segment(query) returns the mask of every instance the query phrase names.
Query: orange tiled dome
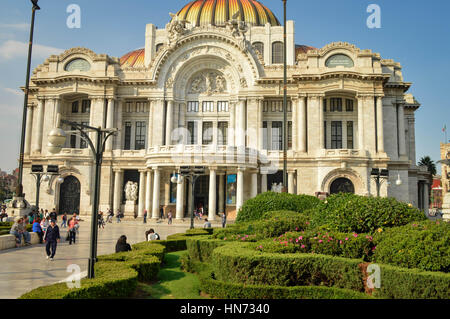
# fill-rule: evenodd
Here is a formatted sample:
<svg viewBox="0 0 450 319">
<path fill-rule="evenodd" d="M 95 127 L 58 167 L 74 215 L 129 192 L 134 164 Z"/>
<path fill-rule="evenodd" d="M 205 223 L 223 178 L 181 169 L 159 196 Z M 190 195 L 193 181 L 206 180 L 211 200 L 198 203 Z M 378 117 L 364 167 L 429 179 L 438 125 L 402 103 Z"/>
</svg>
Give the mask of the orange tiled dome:
<svg viewBox="0 0 450 319">
<path fill-rule="evenodd" d="M 137 68 L 144 67 L 145 65 L 145 49 L 140 49 L 133 51 L 126 54 L 122 57 L 120 59 L 120 65 L 123 67 L 132 67 Z"/>
<path fill-rule="evenodd" d="M 273 13 L 265 6 L 258 1 L 254 0 L 195 0 L 184 6 L 177 14 L 178 18 L 186 21 L 196 26 L 207 25 L 211 24 L 217 26 L 223 26 L 228 21 L 237 13 L 239 13 L 237 20 L 239 21 L 243 21 L 253 26 L 263 26 L 267 23 L 269 23 L 273 26 L 280 26 L 280 23 Z"/>
</svg>

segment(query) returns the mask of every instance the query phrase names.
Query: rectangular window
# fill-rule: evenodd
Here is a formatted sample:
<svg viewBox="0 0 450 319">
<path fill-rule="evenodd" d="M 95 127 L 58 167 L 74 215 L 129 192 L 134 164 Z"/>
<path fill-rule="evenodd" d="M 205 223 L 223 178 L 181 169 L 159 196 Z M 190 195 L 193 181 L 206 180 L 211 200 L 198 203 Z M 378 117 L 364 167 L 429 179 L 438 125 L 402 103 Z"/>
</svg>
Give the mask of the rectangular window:
<svg viewBox="0 0 450 319">
<path fill-rule="evenodd" d="M 209 145 L 213 143 L 213 123 L 211 122 L 203 122 L 202 142 L 203 145 Z"/>
<path fill-rule="evenodd" d="M 227 145 L 228 126 L 228 122 L 218 122 L 218 145 Z"/>
<path fill-rule="evenodd" d="M 327 112 L 327 99 L 324 99 L 323 102 L 323 111 L 326 112 Z"/>
<path fill-rule="evenodd" d="M 347 122 L 347 149 L 353 149 L 354 147 L 354 142 L 353 123 L 354 122 L 351 121 Z"/>
<path fill-rule="evenodd" d="M 135 150 L 140 150 L 145 149 L 145 142 L 146 122 L 140 121 L 138 122 L 136 122 L 135 137 Z"/>
<path fill-rule="evenodd" d="M 324 149 L 327 149 L 327 123 L 328 122 L 324 121 L 324 140 L 323 144 L 324 142 L 323 146 L 324 144 Z"/>
<path fill-rule="evenodd" d="M 130 150 L 131 148 L 131 132 L 132 126 L 131 122 L 125 122 L 125 137 L 124 146 L 124 150 Z"/>
<path fill-rule="evenodd" d="M 202 112 L 214 112 L 214 102 L 208 101 L 204 101 L 202 105 Z"/>
<path fill-rule="evenodd" d="M 267 121 L 263 121 L 263 149 L 268 150 L 268 125 Z"/>
<path fill-rule="evenodd" d="M 82 113 L 90 113 L 91 107 L 91 100 L 83 100 L 82 103 Z"/>
<path fill-rule="evenodd" d="M 330 101 L 330 112 L 342 112 L 342 98 L 331 98 Z"/>
<path fill-rule="evenodd" d="M 197 143 L 197 122 L 188 122 L 188 130 L 189 132 L 188 141 L 187 141 L 189 145 L 196 145 Z"/>
<path fill-rule="evenodd" d="M 342 122 L 340 121 L 332 121 L 331 124 L 331 149 L 342 149 Z"/>
<path fill-rule="evenodd" d="M 354 110 L 354 101 L 349 99 L 346 99 L 346 112 L 353 112 Z"/>
<path fill-rule="evenodd" d="M 188 101 L 187 112 L 199 112 L 199 102 L 197 101 L 190 101 L 189 103 Z"/>
<path fill-rule="evenodd" d="M 177 187 L 177 183 L 174 183 L 170 182 L 170 202 L 171 204 L 175 204 L 176 202 Z M 170 180 L 174 177 L 178 179 L 178 174 L 172 174 L 170 175 L 171 179 Z"/>
<path fill-rule="evenodd" d="M 133 102 L 126 102 L 126 113 L 132 113 L 133 111 Z"/>
<path fill-rule="evenodd" d="M 80 138 L 80 149 L 86 149 L 88 146 L 86 140 L 82 138 Z M 83 122 L 80 124 L 85 125 L 89 125 L 89 123 L 87 122 Z"/>
<path fill-rule="evenodd" d="M 70 148 L 74 149 L 76 148 L 76 144 L 77 136 L 74 134 L 73 133 L 70 137 Z M 71 128 L 72 131 L 75 131 L 76 129 L 73 125 Z"/>
<path fill-rule="evenodd" d="M 268 111 L 269 113 L 269 101 L 264 101 L 263 104 L 263 112 L 267 113 Z"/>
<path fill-rule="evenodd" d="M 79 111 L 79 101 L 76 101 L 72 103 L 72 113 L 78 113 Z"/>
<path fill-rule="evenodd" d="M 226 101 L 219 101 L 218 104 L 218 112 L 229 112 L 229 103 Z"/>
<path fill-rule="evenodd" d="M 282 136 L 283 138 L 282 129 L 282 122 L 280 121 L 275 121 L 277 122 L 272 122 L 272 150 L 278 150 L 278 151 L 282 150 Z"/>
<path fill-rule="evenodd" d="M 136 105 L 136 112 L 143 113 L 147 112 L 146 111 L 146 102 L 137 102 Z"/>
</svg>

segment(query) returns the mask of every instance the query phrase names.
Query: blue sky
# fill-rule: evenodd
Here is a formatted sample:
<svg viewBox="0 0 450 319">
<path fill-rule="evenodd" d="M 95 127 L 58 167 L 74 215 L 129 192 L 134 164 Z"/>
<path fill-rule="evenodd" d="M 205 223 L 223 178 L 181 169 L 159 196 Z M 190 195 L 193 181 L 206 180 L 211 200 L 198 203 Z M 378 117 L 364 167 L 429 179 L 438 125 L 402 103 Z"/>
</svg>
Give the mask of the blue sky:
<svg viewBox="0 0 450 319">
<path fill-rule="evenodd" d="M 405 81 L 414 83 L 410 91 L 423 106 L 416 112 L 416 131 L 417 159 L 428 154 L 435 161 L 439 160 L 439 143 L 445 141 L 442 129 L 446 123 L 450 132 L 450 104 L 449 100 L 450 82 L 448 78 L 450 69 L 450 25 L 448 21 L 450 10 L 450 1 L 446 0 L 369 0 L 320 0 L 314 1 L 288 0 L 288 19 L 296 22 L 296 43 L 320 48 L 331 42 L 338 41 L 349 42 L 362 49 L 369 49 L 380 54 L 385 59 L 393 59 L 402 64 Z M 177 12 L 189 0 L 167 0 L 163 1 L 145 0 L 111 1 L 103 0 L 40 0 L 41 11 L 37 12 L 33 59 L 33 69 L 50 55 L 72 47 L 83 46 L 97 52 L 119 57 L 130 51 L 144 46 L 145 25 L 152 22 L 162 29 L 170 19 L 169 12 Z M 0 17 L 0 168 L 8 172 L 16 167 L 19 150 L 23 97 L 19 87 L 24 86 L 25 78 L 27 47 L 31 6 L 29 0 L 2 0 Z M 365 23 L 369 15 L 365 10 L 373 2 L 381 7 L 381 29 L 369 29 Z M 65 11 L 70 3 L 81 6 L 81 29 L 70 29 L 65 25 L 69 14 Z M 261 0 L 282 21 L 282 0 Z"/>
</svg>

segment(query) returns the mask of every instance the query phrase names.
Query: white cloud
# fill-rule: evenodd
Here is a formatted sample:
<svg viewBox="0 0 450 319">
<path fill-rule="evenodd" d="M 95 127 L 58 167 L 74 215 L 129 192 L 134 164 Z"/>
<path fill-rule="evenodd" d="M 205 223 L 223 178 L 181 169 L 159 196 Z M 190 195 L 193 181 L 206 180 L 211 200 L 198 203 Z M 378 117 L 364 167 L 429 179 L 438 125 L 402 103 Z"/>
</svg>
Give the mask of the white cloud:
<svg viewBox="0 0 450 319">
<path fill-rule="evenodd" d="M 14 24 L 0 24 L 0 28 L 11 29 L 19 30 L 22 31 L 26 31 L 30 28 L 30 24 L 26 23 L 18 23 Z"/>
<path fill-rule="evenodd" d="M 9 88 L 1 88 L 5 91 L 9 93 L 13 94 L 17 96 L 23 96 L 24 93 L 21 90 Z"/>
<path fill-rule="evenodd" d="M 28 43 L 13 40 L 9 40 L 0 45 L 0 57 L 6 60 L 8 60 L 19 57 L 27 57 L 28 53 Z M 64 50 L 52 47 L 42 45 L 38 44 L 33 44 L 33 53 L 32 51 L 33 58 L 45 59 L 54 54 L 61 54 Z"/>
</svg>

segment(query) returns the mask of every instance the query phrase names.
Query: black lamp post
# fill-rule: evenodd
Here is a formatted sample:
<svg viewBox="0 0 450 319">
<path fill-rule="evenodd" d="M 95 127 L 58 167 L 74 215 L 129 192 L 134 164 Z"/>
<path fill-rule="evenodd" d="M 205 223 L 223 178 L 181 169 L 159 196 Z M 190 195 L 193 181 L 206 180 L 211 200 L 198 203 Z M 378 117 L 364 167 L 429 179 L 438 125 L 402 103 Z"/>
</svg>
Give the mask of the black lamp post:
<svg viewBox="0 0 450 319">
<path fill-rule="evenodd" d="M 55 176 L 59 175 L 59 169 L 57 165 L 48 165 L 47 169 L 47 173 L 44 172 L 44 168 L 43 165 L 32 165 L 31 174 L 35 177 L 36 181 L 36 198 L 35 205 L 37 209 L 38 210 L 39 210 L 39 206 L 40 190 L 41 182 L 49 180 L 49 176 Z"/>
<path fill-rule="evenodd" d="M 23 177 L 24 154 L 25 140 L 26 128 L 27 112 L 29 91 L 30 73 L 31 65 L 32 51 L 34 31 L 34 26 L 35 16 L 36 10 L 40 10 L 40 7 L 38 5 L 38 0 L 31 0 L 33 5 L 32 10 L 32 14 L 30 32 L 29 48 L 28 53 L 27 69 L 24 100 L 23 113 L 22 125 L 21 140 L 19 161 L 19 165 L 18 184 L 16 190 L 16 196 L 24 198 L 22 181 Z"/>
<path fill-rule="evenodd" d="M 283 53 L 284 61 L 284 86 L 283 109 L 283 167 L 283 192 L 287 192 L 288 177 L 287 168 L 288 133 L 287 110 L 287 53 L 287 25 L 286 12 L 287 0 L 282 0 L 284 9 L 284 31 L 283 35 L 284 43 Z"/>
<path fill-rule="evenodd" d="M 371 172 L 371 176 L 374 180 L 376 182 L 377 192 L 377 197 L 380 197 L 380 191 L 381 185 L 384 181 L 388 180 L 389 176 L 389 171 L 386 169 L 373 168 Z"/>
<path fill-rule="evenodd" d="M 194 229 L 194 200 L 195 184 L 197 180 L 200 176 L 205 174 L 205 167 L 200 166 L 192 167 L 186 166 L 184 166 L 180 168 L 180 175 L 186 178 L 189 182 L 191 186 L 191 195 L 192 197 L 189 209 L 190 209 L 190 213 L 191 223 L 190 229 Z"/>
<path fill-rule="evenodd" d="M 65 120 L 61 120 L 61 124 L 66 124 L 73 127 L 89 145 L 94 155 L 95 163 L 94 199 L 92 207 L 91 241 L 90 244 L 90 254 L 88 268 L 88 278 L 95 278 L 94 267 L 96 261 L 97 251 L 98 223 L 98 212 L 100 192 L 100 183 L 101 165 L 106 142 L 108 138 L 117 132 L 117 129 L 103 129 Z M 49 147 L 49 151 L 55 154 L 60 152 L 65 142 L 66 136 L 66 132 L 59 128 L 51 131 L 49 135 L 49 140 L 51 144 Z M 96 132 L 96 143 L 95 145 L 89 137 L 88 132 L 92 132 Z"/>
</svg>

